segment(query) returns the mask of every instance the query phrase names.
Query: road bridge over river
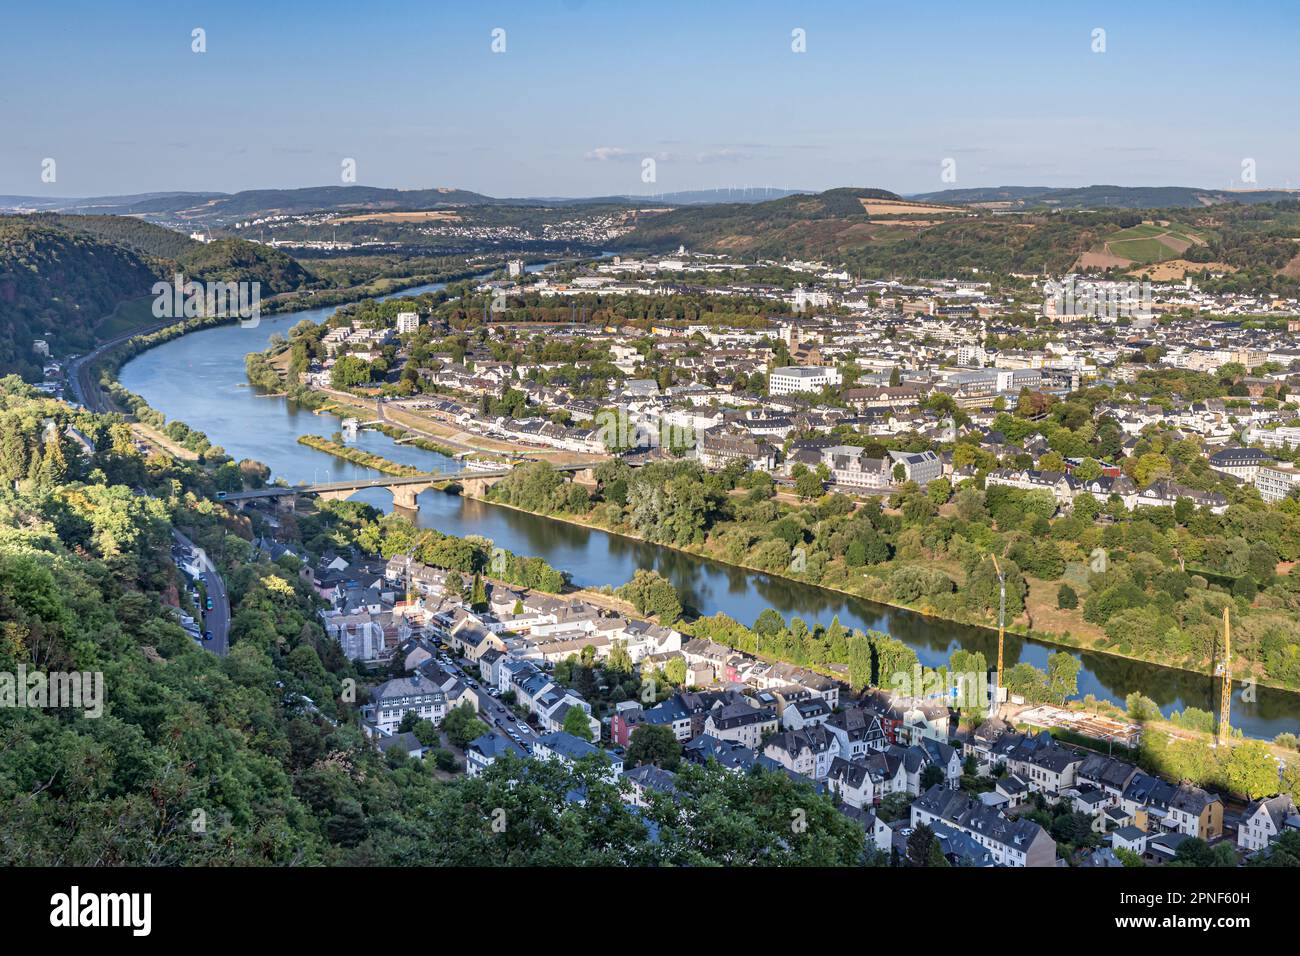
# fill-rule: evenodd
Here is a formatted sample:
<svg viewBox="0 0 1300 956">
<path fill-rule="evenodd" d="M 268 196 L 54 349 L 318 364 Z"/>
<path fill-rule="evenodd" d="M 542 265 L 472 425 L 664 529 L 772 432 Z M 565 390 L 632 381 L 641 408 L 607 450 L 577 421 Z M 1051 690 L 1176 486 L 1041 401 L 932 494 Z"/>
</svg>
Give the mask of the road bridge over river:
<svg viewBox="0 0 1300 956">
<path fill-rule="evenodd" d="M 394 506 L 412 511 L 418 510 L 418 495 L 436 485 L 454 482 L 460 486 L 465 494 L 480 497 L 494 484 L 509 475 L 512 469 L 504 467 L 490 470 L 465 469 L 456 471 L 430 472 L 407 476 L 386 476 L 378 478 L 295 485 L 276 485 L 236 492 L 218 493 L 218 500 L 242 506 L 244 502 L 273 499 L 287 500 L 290 506 L 298 495 L 315 495 L 326 500 L 345 500 L 359 490 L 371 488 L 386 488 L 393 494 Z M 584 464 L 554 465 L 555 471 L 567 474 L 572 482 L 595 487 L 596 481 L 593 467 Z"/>
</svg>

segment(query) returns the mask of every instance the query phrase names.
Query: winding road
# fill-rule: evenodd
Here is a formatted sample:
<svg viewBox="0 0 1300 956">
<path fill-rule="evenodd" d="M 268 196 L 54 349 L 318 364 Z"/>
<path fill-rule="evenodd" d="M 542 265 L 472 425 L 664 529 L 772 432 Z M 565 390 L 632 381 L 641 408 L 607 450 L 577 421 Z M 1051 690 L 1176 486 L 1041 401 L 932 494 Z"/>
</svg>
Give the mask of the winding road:
<svg viewBox="0 0 1300 956">
<path fill-rule="evenodd" d="M 202 628 L 214 634 L 212 640 L 203 642 L 203 646 L 218 656 L 225 657 L 229 649 L 230 604 L 224 580 L 209 557 L 182 533 L 173 528 L 172 534 L 177 543 L 199 554 L 203 570 L 200 575 L 205 587 L 207 595 L 212 599 L 213 608 L 205 612 Z"/>
<path fill-rule="evenodd" d="M 90 371 L 95 361 L 108 351 L 137 336 L 150 334 L 180 322 L 170 319 L 115 336 L 84 355 L 71 361 L 67 370 L 68 381 L 75 401 L 93 412 L 105 412 L 114 410 L 91 378 Z"/>
</svg>

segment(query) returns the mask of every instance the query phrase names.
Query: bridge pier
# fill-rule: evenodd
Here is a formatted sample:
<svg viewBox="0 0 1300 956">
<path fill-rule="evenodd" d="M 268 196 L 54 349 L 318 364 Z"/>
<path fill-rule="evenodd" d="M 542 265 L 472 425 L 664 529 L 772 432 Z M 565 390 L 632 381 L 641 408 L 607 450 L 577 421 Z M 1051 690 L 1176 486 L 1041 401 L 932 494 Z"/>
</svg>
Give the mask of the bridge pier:
<svg viewBox="0 0 1300 956">
<path fill-rule="evenodd" d="M 461 474 L 457 481 L 464 496 L 481 498 L 485 496 L 488 489 L 498 482 L 503 480 L 504 476 L 487 475 L 483 476 L 476 476 L 471 473 Z"/>
<path fill-rule="evenodd" d="M 414 512 L 419 510 L 418 495 L 429 487 L 428 485 L 401 485 L 390 488 L 393 496 L 393 503 L 395 507 Z"/>
<path fill-rule="evenodd" d="M 385 479 L 368 479 L 252 489 L 221 496 L 221 500 L 238 509 L 243 509 L 248 501 L 274 499 L 276 507 L 286 511 L 294 511 L 297 497 L 301 495 L 315 495 L 321 501 L 340 501 L 350 499 L 357 491 L 368 488 L 387 488 L 393 497 L 394 507 L 413 512 L 418 510 L 418 496 L 436 485 L 456 482 L 467 497 L 483 497 L 491 486 L 510 475 L 508 467 L 493 471 L 452 473 L 431 473 Z M 569 479 L 593 488 L 596 484 L 594 468 L 579 466 L 562 466 L 559 470 L 567 474 Z"/>
</svg>

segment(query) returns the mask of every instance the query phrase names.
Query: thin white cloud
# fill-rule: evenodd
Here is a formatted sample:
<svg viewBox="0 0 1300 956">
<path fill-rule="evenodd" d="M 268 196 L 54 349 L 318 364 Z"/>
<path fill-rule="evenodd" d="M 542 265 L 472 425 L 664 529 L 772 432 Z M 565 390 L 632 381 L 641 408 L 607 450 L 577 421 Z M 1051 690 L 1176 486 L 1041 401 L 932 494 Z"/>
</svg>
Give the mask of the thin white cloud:
<svg viewBox="0 0 1300 956">
<path fill-rule="evenodd" d="M 621 147 L 613 146 L 600 146 L 589 151 L 583 156 L 586 160 L 603 162 L 629 159 L 634 157 L 629 151 Z"/>
</svg>

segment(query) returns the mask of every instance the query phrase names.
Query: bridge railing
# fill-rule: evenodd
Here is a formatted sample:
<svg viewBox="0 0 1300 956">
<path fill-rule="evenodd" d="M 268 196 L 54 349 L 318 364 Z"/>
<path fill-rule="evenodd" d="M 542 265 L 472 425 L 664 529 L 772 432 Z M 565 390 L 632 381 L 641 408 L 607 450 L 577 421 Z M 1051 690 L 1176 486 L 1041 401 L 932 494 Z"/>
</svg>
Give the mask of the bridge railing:
<svg viewBox="0 0 1300 956">
<path fill-rule="evenodd" d="M 432 472 L 406 476 L 390 476 L 378 478 L 283 486 L 272 486 L 235 492 L 216 492 L 217 500 L 241 500 L 281 496 L 293 494 L 307 494 L 359 489 L 371 487 L 388 487 L 426 482 L 433 483 L 448 480 L 503 477 L 511 473 L 512 467 L 491 470 L 475 471 L 467 469 L 453 472 Z M 587 471 L 595 466 L 590 464 L 568 464 L 555 466 L 555 471 L 568 472 Z"/>
</svg>

